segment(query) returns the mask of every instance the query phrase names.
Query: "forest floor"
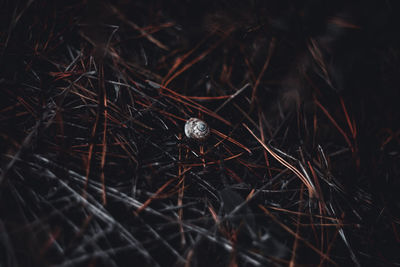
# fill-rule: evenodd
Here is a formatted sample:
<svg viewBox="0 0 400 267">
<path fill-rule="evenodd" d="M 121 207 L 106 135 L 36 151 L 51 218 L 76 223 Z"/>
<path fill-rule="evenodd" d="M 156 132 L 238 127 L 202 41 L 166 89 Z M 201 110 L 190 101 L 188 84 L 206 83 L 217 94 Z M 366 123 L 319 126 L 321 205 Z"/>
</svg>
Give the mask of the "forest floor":
<svg viewBox="0 0 400 267">
<path fill-rule="evenodd" d="M 298 266 L 400 266 L 400 108 L 400 65 L 399 4 L 394 1 L 334 1 L 330 4 L 317 1 L 160 1 L 110 1 L 80 0 L 65 1 L 21 0 L 0 4 L 0 266 Z M 208 138 L 201 140 L 189 138 L 184 133 L 185 122 L 191 117 L 203 119 L 211 130 Z"/>
</svg>

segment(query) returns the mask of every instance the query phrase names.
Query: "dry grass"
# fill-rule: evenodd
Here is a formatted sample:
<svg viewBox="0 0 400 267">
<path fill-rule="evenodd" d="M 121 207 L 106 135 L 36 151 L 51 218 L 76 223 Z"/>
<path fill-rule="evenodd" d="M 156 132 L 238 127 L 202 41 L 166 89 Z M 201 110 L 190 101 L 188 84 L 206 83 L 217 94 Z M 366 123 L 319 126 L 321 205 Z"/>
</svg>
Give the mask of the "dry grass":
<svg viewBox="0 0 400 267">
<path fill-rule="evenodd" d="M 399 159 L 398 65 L 400 61 L 399 41 L 394 27 L 396 4 L 383 3 L 337 4 L 325 7 L 313 3 L 280 5 L 271 3 L 228 1 L 215 2 L 118 1 L 113 4 L 103 1 L 58 1 L 29 0 L 4 2 L 1 10 L 0 53 L 0 136 L 1 158 L 0 189 L 0 266 L 303 266 L 384 266 L 400 264 Z M 191 117 L 200 117 L 211 127 L 211 136 L 203 142 L 188 140 L 183 133 L 184 122 Z"/>
</svg>

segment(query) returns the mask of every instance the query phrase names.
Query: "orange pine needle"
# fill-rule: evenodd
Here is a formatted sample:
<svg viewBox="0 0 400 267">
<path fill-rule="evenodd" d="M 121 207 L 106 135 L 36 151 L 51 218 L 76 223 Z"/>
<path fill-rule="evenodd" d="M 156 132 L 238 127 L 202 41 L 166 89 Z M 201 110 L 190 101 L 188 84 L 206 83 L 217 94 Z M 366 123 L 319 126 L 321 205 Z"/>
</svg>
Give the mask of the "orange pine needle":
<svg viewBox="0 0 400 267">
<path fill-rule="evenodd" d="M 261 140 L 249 129 L 247 125 L 243 123 L 243 125 L 251 134 L 263 147 L 266 151 L 267 151 L 279 162 L 290 170 L 307 186 L 309 193 L 310 197 L 314 197 L 316 193 L 314 187 L 301 172 L 278 155 L 273 151 Z"/>
</svg>

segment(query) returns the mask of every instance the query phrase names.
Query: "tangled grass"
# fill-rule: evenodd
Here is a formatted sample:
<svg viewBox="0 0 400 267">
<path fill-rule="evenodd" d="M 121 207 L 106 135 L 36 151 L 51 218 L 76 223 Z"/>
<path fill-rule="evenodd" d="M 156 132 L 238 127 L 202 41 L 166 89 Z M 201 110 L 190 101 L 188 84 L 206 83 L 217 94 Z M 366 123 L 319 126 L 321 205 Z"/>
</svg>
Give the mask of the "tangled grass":
<svg viewBox="0 0 400 267">
<path fill-rule="evenodd" d="M 1 162 L 0 185 L 0 265 L 5 266 L 351 266 L 387 266 L 400 264 L 399 131 L 399 38 L 395 28 L 397 4 L 393 1 L 377 2 L 321 4 L 312 2 L 280 4 L 276 2 L 204 1 L 66 1 L 22 0 L 3 2 L 1 10 L 0 53 L 0 132 Z M 206 120 L 211 129 L 210 138 L 199 142 L 188 139 L 183 132 L 184 123 L 192 116 Z"/>
</svg>

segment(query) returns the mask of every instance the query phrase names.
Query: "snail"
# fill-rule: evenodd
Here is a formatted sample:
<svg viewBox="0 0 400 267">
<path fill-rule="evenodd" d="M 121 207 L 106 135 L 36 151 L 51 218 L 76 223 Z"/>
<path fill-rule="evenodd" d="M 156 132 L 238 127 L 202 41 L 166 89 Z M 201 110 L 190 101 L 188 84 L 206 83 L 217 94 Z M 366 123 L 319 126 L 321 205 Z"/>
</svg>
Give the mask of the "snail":
<svg viewBox="0 0 400 267">
<path fill-rule="evenodd" d="M 199 140 L 204 140 L 209 135 L 210 131 L 209 126 L 203 121 L 197 118 L 190 118 L 190 119 L 186 121 L 186 123 L 184 127 L 185 135 L 189 138 Z"/>
</svg>

